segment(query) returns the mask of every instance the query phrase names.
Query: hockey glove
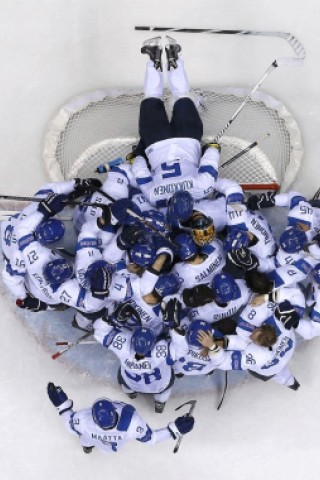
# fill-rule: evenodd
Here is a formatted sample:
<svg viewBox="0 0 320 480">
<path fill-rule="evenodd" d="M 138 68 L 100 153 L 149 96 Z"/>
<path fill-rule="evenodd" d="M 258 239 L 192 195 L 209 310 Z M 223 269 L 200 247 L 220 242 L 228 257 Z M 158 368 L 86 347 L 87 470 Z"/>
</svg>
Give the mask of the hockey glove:
<svg viewBox="0 0 320 480">
<path fill-rule="evenodd" d="M 250 271 L 255 270 L 259 267 L 259 260 L 249 249 L 245 248 L 241 248 L 239 249 L 230 251 L 227 254 L 228 259 L 236 266 L 246 271 Z"/>
<path fill-rule="evenodd" d="M 141 231 L 141 227 L 135 226 L 129 226 L 125 225 L 122 230 L 122 232 L 118 235 L 117 240 L 117 245 L 119 249 L 123 250 L 127 250 L 129 249 L 138 243 L 142 243 L 145 239 L 144 233 Z"/>
<path fill-rule="evenodd" d="M 313 237 L 312 241 L 315 242 L 320 248 L 320 233 L 318 233 Z"/>
<path fill-rule="evenodd" d="M 135 224 L 137 220 L 134 215 L 133 217 L 128 211 L 129 210 L 135 214 L 141 216 L 141 211 L 137 205 L 128 198 L 125 198 L 118 200 L 111 205 L 111 212 L 113 216 L 120 224 L 131 225 Z"/>
<path fill-rule="evenodd" d="M 275 316 L 278 320 L 282 322 L 285 328 L 285 329 L 289 330 L 292 328 L 297 328 L 299 324 L 300 318 L 298 314 L 295 310 L 291 303 L 287 300 L 284 301 L 278 304 L 275 310 Z"/>
<path fill-rule="evenodd" d="M 161 310 L 163 317 L 163 324 L 169 328 L 177 328 L 180 326 L 180 322 L 182 317 L 182 307 L 181 303 L 178 299 L 174 298 L 171 298 L 167 303 L 162 301 L 161 306 Z"/>
<path fill-rule="evenodd" d="M 34 297 L 33 296 L 28 294 L 26 298 L 24 299 L 17 299 L 16 301 L 16 305 L 20 308 L 32 311 L 33 312 L 37 312 L 47 310 L 48 306 L 47 304 Z"/>
<path fill-rule="evenodd" d="M 111 218 L 111 213 L 109 205 L 101 204 L 100 208 L 102 209 L 102 214 L 97 220 L 97 224 L 98 228 L 104 231 L 110 228 Z"/>
<path fill-rule="evenodd" d="M 275 205 L 275 193 L 271 191 L 270 191 L 257 195 L 251 195 L 247 201 L 247 208 L 250 210 L 259 210 L 263 208 L 267 208 L 272 207 Z"/>
<path fill-rule="evenodd" d="M 74 191 L 71 193 L 74 194 L 74 198 L 75 198 L 91 194 L 97 190 L 102 187 L 102 183 L 99 179 L 93 178 L 89 178 L 85 179 L 75 178 L 75 182 Z"/>
<path fill-rule="evenodd" d="M 204 284 L 199 285 L 192 288 L 187 288 L 183 290 L 182 294 L 182 298 L 185 305 L 190 308 L 195 308 L 204 305 L 213 301 L 214 299 L 214 294 L 212 290 L 208 285 Z"/>
<path fill-rule="evenodd" d="M 140 326 L 141 324 L 141 319 L 139 315 L 129 302 L 127 303 L 123 303 L 118 305 L 112 315 L 116 320 L 117 321 L 123 323 L 130 323 L 130 325 L 135 325 Z"/>
<path fill-rule="evenodd" d="M 49 382 L 47 386 L 47 391 L 49 398 L 51 402 L 57 409 L 60 415 L 73 408 L 73 401 L 69 399 L 68 398 L 66 394 L 60 386 L 55 386 L 53 382 Z"/>
<path fill-rule="evenodd" d="M 66 202 L 69 198 L 65 195 L 56 195 L 58 194 L 51 193 L 43 200 L 39 203 L 38 207 L 38 211 L 43 214 L 44 218 L 46 219 L 53 216 L 62 211 L 65 206 L 66 206 Z"/>
<path fill-rule="evenodd" d="M 186 415 L 184 416 L 179 417 L 173 422 L 169 423 L 168 428 L 173 438 L 176 439 L 181 435 L 187 434 L 188 433 L 193 429 L 194 425 L 194 417 Z"/>
<path fill-rule="evenodd" d="M 216 142 L 211 142 L 213 143 L 208 143 L 203 146 L 202 149 L 202 154 L 204 154 L 207 149 L 210 148 L 214 148 L 218 150 L 220 152 L 221 152 L 221 148 L 220 144 Z"/>
</svg>

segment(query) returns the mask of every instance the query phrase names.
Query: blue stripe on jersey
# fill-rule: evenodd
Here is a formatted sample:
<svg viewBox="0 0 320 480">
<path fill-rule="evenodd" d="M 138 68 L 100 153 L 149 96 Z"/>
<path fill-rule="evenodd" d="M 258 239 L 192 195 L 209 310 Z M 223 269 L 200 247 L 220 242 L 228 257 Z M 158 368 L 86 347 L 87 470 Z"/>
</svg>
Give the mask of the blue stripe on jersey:
<svg viewBox="0 0 320 480">
<path fill-rule="evenodd" d="M 253 332 L 253 329 L 254 331 L 256 327 L 249 323 L 247 321 L 240 317 L 239 321 L 237 323 L 237 329 L 238 327 L 245 331 L 249 332 Z"/>
<path fill-rule="evenodd" d="M 49 189 L 42 189 L 35 193 L 35 196 L 40 195 L 44 195 L 46 196 L 52 193 L 54 193 L 53 190 Z"/>
<path fill-rule="evenodd" d="M 313 309 L 310 314 L 310 316 L 311 320 L 315 322 L 320 323 L 320 313 L 317 311 Z"/>
<path fill-rule="evenodd" d="M 29 234 L 19 239 L 18 244 L 19 242 L 19 250 L 22 251 L 33 242 L 36 241 L 35 237 L 33 234 Z"/>
<path fill-rule="evenodd" d="M 199 175 L 201 173 L 209 173 L 213 178 L 217 179 L 218 175 L 218 174 L 217 170 L 213 167 L 209 165 L 204 165 L 200 167 L 198 171 Z"/>
<path fill-rule="evenodd" d="M 300 195 L 294 195 L 290 201 L 289 208 L 290 209 L 291 209 L 298 205 L 301 202 L 305 202 L 307 201 L 306 198 Z"/>
<path fill-rule="evenodd" d="M 307 275 L 310 271 L 312 267 L 306 260 L 301 258 L 293 263 L 294 267 L 295 265 L 299 270 Z"/>
<path fill-rule="evenodd" d="M 76 302 L 77 307 L 78 307 L 82 308 L 84 303 L 84 299 L 87 291 L 87 289 L 83 287 L 81 287 L 79 293 L 77 300 L 77 304 Z"/>
<path fill-rule="evenodd" d="M 152 177 L 150 176 L 147 177 L 137 178 L 136 181 L 138 185 L 144 185 L 148 183 L 151 183 L 152 181 Z"/>
<path fill-rule="evenodd" d="M 152 309 L 155 314 L 155 315 L 159 316 L 161 310 L 160 305 L 160 304 L 157 305 L 152 308 Z"/>
<path fill-rule="evenodd" d="M 273 270 L 270 272 L 268 272 L 268 276 L 270 280 L 274 282 L 274 287 L 275 289 L 278 288 L 284 284 L 284 280 L 282 278 L 276 271 L 277 270 Z"/>
<path fill-rule="evenodd" d="M 76 247 L 76 251 L 77 251 L 84 248 L 93 248 L 98 249 L 98 243 L 97 239 L 91 238 L 84 238 L 77 243 Z"/>
<path fill-rule="evenodd" d="M 298 314 L 300 318 L 302 318 L 304 314 L 305 310 L 305 308 L 298 305 L 294 305 L 295 310 Z"/>
<path fill-rule="evenodd" d="M 242 355 L 240 351 L 233 351 L 231 356 L 232 364 L 231 362 L 232 370 L 242 370 L 241 363 L 241 361 Z"/>
<path fill-rule="evenodd" d="M 126 404 L 123 408 L 121 412 L 120 418 L 117 424 L 117 430 L 120 431 L 127 431 L 130 425 L 135 409 L 132 405 Z"/>
<path fill-rule="evenodd" d="M 137 438 L 138 441 L 146 443 L 145 442 L 151 441 L 150 440 L 152 437 L 152 431 L 148 425 L 147 424 L 147 429 L 145 435 L 143 437 L 139 438 Z"/>
<path fill-rule="evenodd" d="M 129 180 L 127 175 L 125 171 L 120 168 L 116 166 L 112 166 L 111 168 L 111 172 L 117 172 L 126 177 L 127 180 Z"/>
<path fill-rule="evenodd" d="M 234 231 L 236 232 L 240 230 L 245 231 L 246 231 L 247 233 L 248 229 L 245 223 L 243 222 L 233 225 L 228 225 L 228 233 L 232 233 Z"/>
</svg>

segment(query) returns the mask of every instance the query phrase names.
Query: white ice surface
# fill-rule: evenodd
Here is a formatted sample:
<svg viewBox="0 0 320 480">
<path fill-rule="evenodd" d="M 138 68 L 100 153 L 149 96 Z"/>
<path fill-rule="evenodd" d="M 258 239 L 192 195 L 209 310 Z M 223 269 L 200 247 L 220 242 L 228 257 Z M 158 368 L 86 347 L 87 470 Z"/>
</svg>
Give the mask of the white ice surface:
<svg viewBox="0 0 320 480">
<path fill-rule="evenodd" d="M 55 337 L 60 328 L 73 338 L 77 333 L 70 330 L 68 318 L 62 327 L 63 317 L 55 317 L 51 322 L 48 315 L 40 314 L 36 321 L 43 326 L 37 334 L 24 326 L 29 321 L 19 314 L 4 287 L 0 285 L 1 328 L 0 343 L 0 466 L 1 478 L 8 480 L 76 480 L 113 478 L 118 480 L 195 478 L 220 480 L 318 479 L 320 467 L 319 446 L 320 431 L 319 412 L 320 383 L 318 373 L 320 357 L 319 339 L 301 343 L 290 364 L 301 385 L 300 391 L 295 392 L 270 382 L 265 384 L 242 373 L 235 380 L 234 375 L 223 408 L 216 412 L 220 391 L 213 376 L 178 382 L 164 414 L 155 416 L 150 398 L 138 397 L 134 404 L 153 427 L 160 427 L 175 418 L 174 408 L 190 398 L 197 398 L 195 430 L 184 439 L 178 454 L 172 454 L 174 442 L 168 441 L 151 448 L 134 441 L 119 454 L 107 455 L 97 452 L 84 456 L 76 438 L 65 433 L 63 425 L 46 396 L 46 383 L 51 380 L 63 386 L 78 408 L 88 406 L 95 398 L 105 395 L 115 399 L 126 400 L 109 372 L 104 379 L 79 371 L 65 358 L 54 361 L 49 357 L 55 346 L 43 347 L 43 339 Z M 300 125 L 305 143 L 305 161 L 294 187 L 309 196 L 319 187 L 318 162 L 320 121 L 319 84 L 319 63 L 320 39 L 318 32 L 320 5 L 316 0 L 297 1 L 279 0 L 271 4 L 261 0 L 174 0 L 153 1 L 105 0 L 1 0 L 0 38 L 1 68 L 0 193 L 30 195 L 48 178 L 41 161 L 42 138 L 47 124 L 61 105 L 74 94 L 93 89 L 114 86 L 142 86 L 145 60 L 139 53 L 141 42 L 152 34 L 133 31 L 134 25 L 141 25 L 290 31 L 304 44 L 308 56 L 303 67 L 278 69 L 270 77 L 262 89 L 282 100 Z M 190 80 L 193 86 L 214 85 L 253 86 L 275 57 L 291 54 L 291 50 L 280 40 L 188 35 L 176 34 L 181 43 Z M 82 363 L 99 356 L 98 346 L 81 346 L 71 355 L 80 355 Z M 103 358 L 107 365 L 111 357 Z"/>
</svg>

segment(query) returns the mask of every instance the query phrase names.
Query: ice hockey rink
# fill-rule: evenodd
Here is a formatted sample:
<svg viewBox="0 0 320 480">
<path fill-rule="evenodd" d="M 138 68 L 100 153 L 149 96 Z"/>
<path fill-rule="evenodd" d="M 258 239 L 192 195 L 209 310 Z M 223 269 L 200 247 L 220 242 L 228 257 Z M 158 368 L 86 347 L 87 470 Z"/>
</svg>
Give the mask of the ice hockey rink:
<svg viewBox="0 0 320 480">
<path fill-rule="evenodd" d="M 128 400 L 116 383 L 84 372 L 64 359 L 53 361 L 42 339 L 50 333 L 47 314 L 38 314 L 36 330 L 28 328 L 28 318 L 19 313 L 4 286 L 0 284 L 1 331 L 0 338 L 1 363 L 0 374 L 0 472 L 3 480 L 80 480 L 109 478 L 122 480 L 145 479 L 164 479 L 267 480 L 271 479 L 314 480 L 319 479 L 320 461 L 320 380 L 319 376 L 320 338 L 300 343 L 289 365 L 302 386 L 296 392 L 271 382 L 265 384 L 242 373 L 231 384 L 221 411 L 216 410 L 222 392 L 211 377 L 176 385 L 162 416 L 154 414 L 151 399 L 140 396 L 133 402 L 140 413 L 154 429 L 164 426 L 176 417 L 175 408 L 189 399 L 197 399 L 195 428 L 183 441 L 178 454 L 173 454 L 174 440 L 150 446 L 131 441 L 119 454 L 107 455 L 97 451 L 85 456 L 77 439 L 66 432 L 60 418 L 47 398 L 46 386 L 49 380 L 63 387 L 78 409 L 89 406 L 97 398 L 103 396 L 124 401 Z M 0 192 L 4 195 L 31 195 L 49 179 L 42 158 L 43 138 L 49 122 L 62 104 L 75 95 L 94 89 L 120 87 L 142 87 L 145 59 L 140 53 L 141 42 L 153 34 L 134 31 L 134 25 L 149 25 L 198 28 L 241 29 L 292 32 L 305 46 L 307 55 L 303 67 L 286 67 L 275 69 L 261 89 L 281 100 L 291 112 L 302 132 L 305 152 L 303 163 L 293 188 L 310 198 L 319 187 L 318 158 L 320 149 L 319 34 L 320 3 L 315 0 L 266 2 L 261 0 L 190 0 L 186 1 L 106 0 L 1 0 L 1 67 Z M 291 53 L 283 40 L 249 37 L 178 34 L 174 35 L 181 45 L 190 82 L 195 87 L 206 85 L 252 87 L 275 58 Z M 75 353 L 85 362 L 91 347 L 80 346 Z"/>
</svg>

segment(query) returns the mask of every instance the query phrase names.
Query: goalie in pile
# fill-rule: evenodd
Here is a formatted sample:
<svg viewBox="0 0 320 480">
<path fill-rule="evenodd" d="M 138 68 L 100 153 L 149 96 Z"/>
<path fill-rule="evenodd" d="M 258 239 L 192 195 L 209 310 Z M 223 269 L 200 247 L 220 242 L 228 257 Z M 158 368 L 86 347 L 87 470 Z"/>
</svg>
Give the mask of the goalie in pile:
<svg viewBox="0 0 320 480">
<path fill-rule="evenodd" d="M 214 143 L 201 147 L 203 126 L 195 104 L 191 97 L 182 59 L 178 57 L 182 47 L 168 36 L 166 50 L 169 86 L 174 102 L 171 122 L 167 117 L 162 100 L 163 80 L 160 36 L 145 42 L 141 51 L 148 56 L 145 83 L 145 98 L 141 104 L 139 123 L 141 142 L 129 156 L 130 162 L 110 169 L 103 184 L 97 179 L 76 180 L 46 185 L 38 194 L 40 199 L 1 225 L 2 246 L 5 259 L 3 280 L 15 298 L 17 307 L 37 312 L 54 310 L 74 309 L 72 326 L 93 334 L 105 347 L 115 353 L 120 365 L 118 380 L 124 392 L 134 399 L 138 393 L 154 395 L 156 413 L 162 413 L 177 378 L 211 373 L 216 369 L 247 370 L 261 380 L 273 380 L 294 390 L 300 387 L 287 365 L 294 352 L 297 332 L 305 339 L 320 335 L 320 257 L 317 208 L 296 192 L 274 195 L 269 192 L 251 197 L 246 205 L 241 187 L 231 179 L 218 179 L 220 147 Z M 96 205 L 74 209 L 74 227 L 78 236 L 73 254 L 67 254 L 63 248 L 65 227 L 58 214 L 75 198 L 89 200 Z M 277 243 L 271 228 L 259 210 L 276 205 L 289 208 L 288 225 Z M 57 407 L 62 399 L 52 389 L 50 398 Z M 310 285 L 307 299 L 300 287 L 300 281 Z"/>
</svg>

